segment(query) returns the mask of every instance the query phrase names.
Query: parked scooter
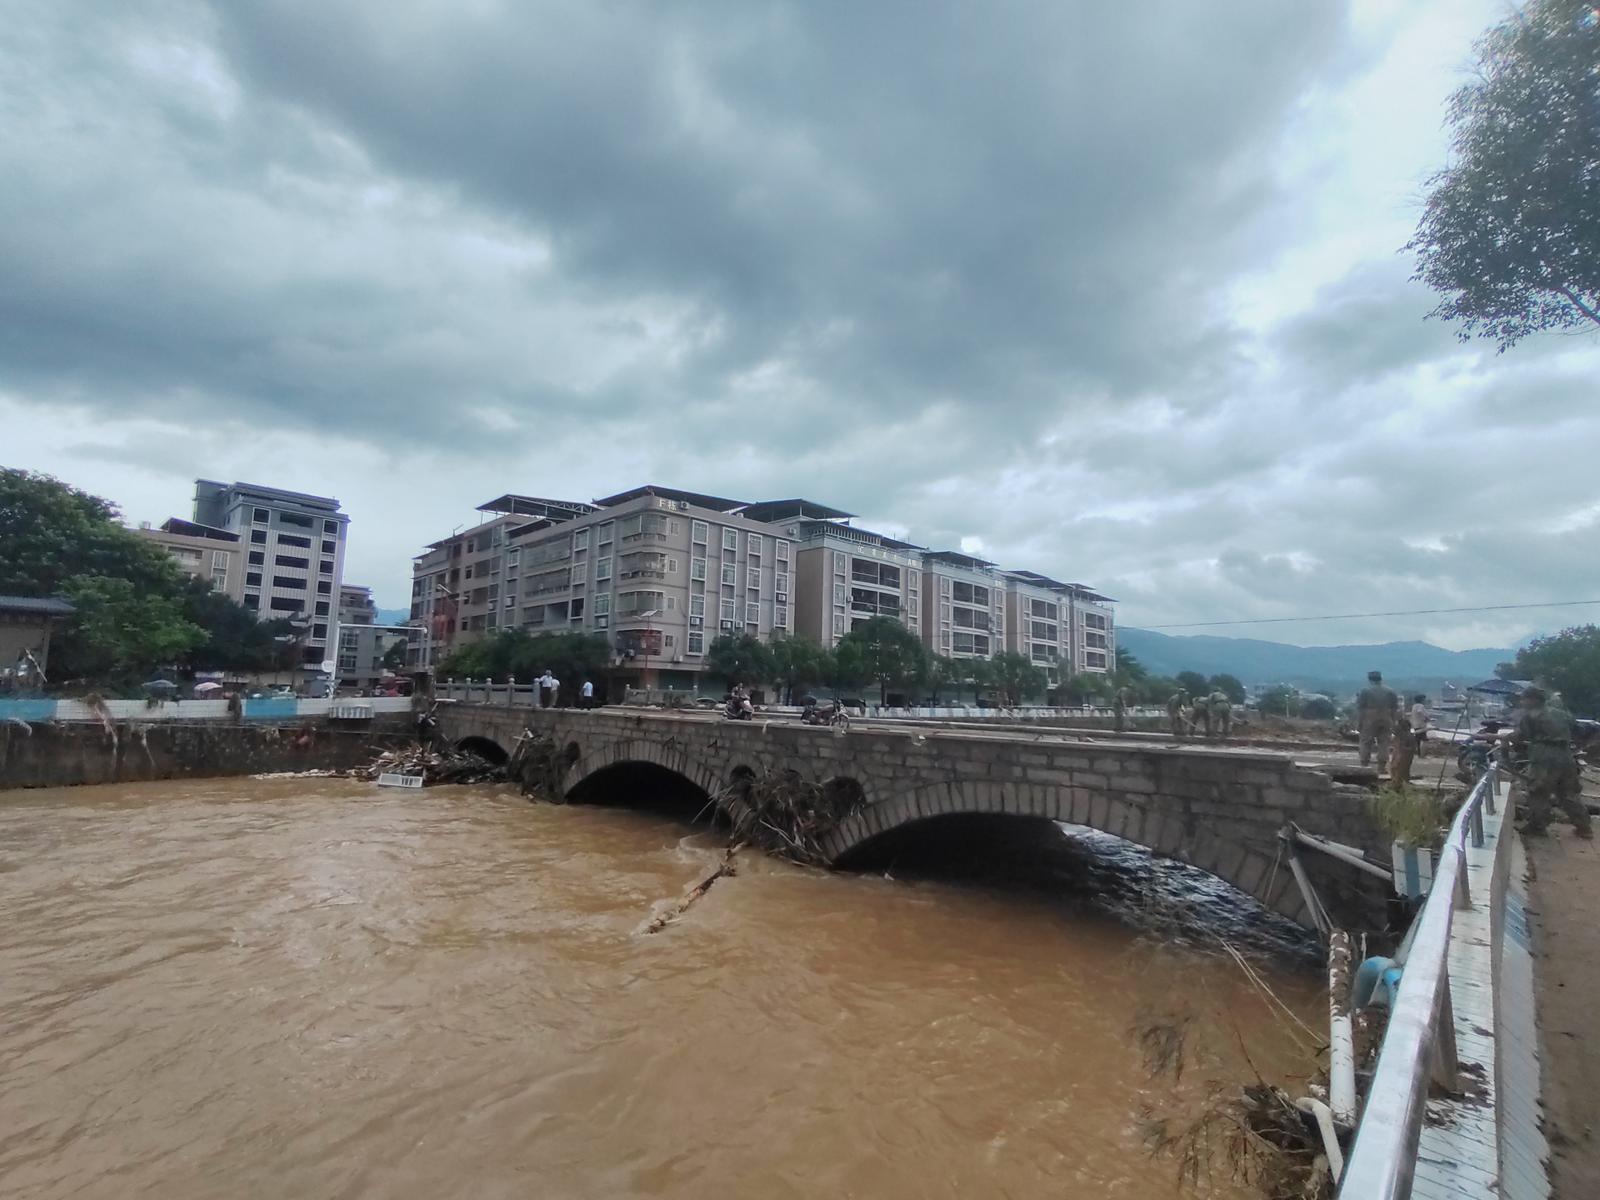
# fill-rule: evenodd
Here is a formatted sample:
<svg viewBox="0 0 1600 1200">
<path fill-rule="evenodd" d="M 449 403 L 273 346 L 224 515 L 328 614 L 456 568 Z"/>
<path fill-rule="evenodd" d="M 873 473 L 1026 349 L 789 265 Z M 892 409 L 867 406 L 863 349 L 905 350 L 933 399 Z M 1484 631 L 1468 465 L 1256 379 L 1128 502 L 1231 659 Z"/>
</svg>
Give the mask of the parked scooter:
<svg viewBox="0 0 1600 1200">
<path fill-rule="evenodd" d="M 820 702 L 814 699 L 809 699 L 802 711 L 801 718 L 806 725 L 825 726 L 847 729 L 849 725 L 849 717 L 843 706 L 836 701 Z"/>
<path fill-rule="evenodd" d="M 723 714 L 725 719 L 734 720 L 752 720 L 754 712 L 753 705 L 747 693 L 741 688 L 736 688 L 728 697 L 724 705 Z"/>
</svg>

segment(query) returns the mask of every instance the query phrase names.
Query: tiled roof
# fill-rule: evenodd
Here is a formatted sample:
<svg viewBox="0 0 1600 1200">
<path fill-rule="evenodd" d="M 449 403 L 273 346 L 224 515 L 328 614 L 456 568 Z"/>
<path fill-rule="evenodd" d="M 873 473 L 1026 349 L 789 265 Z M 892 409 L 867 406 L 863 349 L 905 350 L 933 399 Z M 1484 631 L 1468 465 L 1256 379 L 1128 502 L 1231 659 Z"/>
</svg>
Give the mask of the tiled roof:
<svg viewBox="0 0 1600 1200">
<path fill-rule="evenodd" d="M 76 611 L 73 605 L 62 599 L 50 597 L 32 597 L 5 595 L 0 595 L 0 611 L 19 612 L 30 612 L 53 616 L 70 616 Z"/>
</svg>

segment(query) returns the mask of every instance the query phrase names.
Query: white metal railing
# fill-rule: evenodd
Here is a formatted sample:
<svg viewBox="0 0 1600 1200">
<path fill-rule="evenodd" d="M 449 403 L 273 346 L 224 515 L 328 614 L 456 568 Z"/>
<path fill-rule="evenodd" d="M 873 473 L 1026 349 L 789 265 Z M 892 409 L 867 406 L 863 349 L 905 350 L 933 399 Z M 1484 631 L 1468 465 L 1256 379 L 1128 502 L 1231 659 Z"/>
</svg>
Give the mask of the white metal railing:
<svg viewBox="0 0 1600 1200">
<path fill-rule="evenodd" d="M 1343 1200 L 1409 1200 L 1431 1081 L 1453 1089 L 1456 1084 L 1457 1061 L 1448 962 L 1454 911 L 1472 906 L 1465 860 L 1466 844 L 1484 845 L 1483 813 L 1494 811 L 1499 768 L 1491 762 L 1459 810 L 1441 847 L 1432 887 L 1418 916 L 1369 1092 L 1338 1193 Z"/>
</svg>

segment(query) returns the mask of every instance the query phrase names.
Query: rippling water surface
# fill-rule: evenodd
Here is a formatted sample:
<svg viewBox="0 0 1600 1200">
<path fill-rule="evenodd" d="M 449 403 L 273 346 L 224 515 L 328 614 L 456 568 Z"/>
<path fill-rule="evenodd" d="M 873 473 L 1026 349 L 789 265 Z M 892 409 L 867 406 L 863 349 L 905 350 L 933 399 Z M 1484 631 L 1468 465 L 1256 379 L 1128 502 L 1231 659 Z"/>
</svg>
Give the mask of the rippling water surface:
<svg viewBox="0 0 1600 1200">
<path fill-rule="evenodd" d="M 652 936 L 643 927 L 718 861 L 719 841 L 664 818 L 599 807 L 534 805 L 493 788 L 390 792 L 352 781 L 266 778 L 0 794 L 0 1194 L 11 1200 L 51 1197 L 916 1197 L 1147 1197 L 1175 1195 L 1172 1164 L 1144 1153 L 1139 1111 L 1192 1116 L 1209 1079 L 1247 1079 L 1235 1027 L 1264 1075 L 1295 1079 L 1312 1065 L 1227 957 L 1153 936 L 1078 898 L 802 870 L 749 854 L 677 923 Z M 1149 1078 L 1132 1028 L 1139 1020 L 1171 1013 L 1192 1016 L 1194 1056 L 1180 1083 Z M 1316 1011 L 1317 978 L 1280 960 L 1271 984 L 1308 1018 Z M 1209 1195 L 1244 1195 L 1220 1180 Z"/>
</svg>

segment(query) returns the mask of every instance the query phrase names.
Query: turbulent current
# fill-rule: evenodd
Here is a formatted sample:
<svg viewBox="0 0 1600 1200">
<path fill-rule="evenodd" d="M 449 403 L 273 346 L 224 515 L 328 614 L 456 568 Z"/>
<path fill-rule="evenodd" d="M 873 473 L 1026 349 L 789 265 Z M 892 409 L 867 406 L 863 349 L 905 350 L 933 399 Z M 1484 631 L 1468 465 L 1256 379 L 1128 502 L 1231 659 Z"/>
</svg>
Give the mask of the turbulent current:
<svg viewBox="0 0 1600 1200">
<path fill-rule="evenodd" d="M 1272 989 L 1315 1028 L 1319 980 L 1242 901 L 1181 871 L 1102 844 L 1078 850 L 1026 888 L 942 880 L 895 865 L 889 875 L 826 874 L 739 852 L 737 868 L 658 934 L 645 929 L 720 861 L 722 841 L 666 816 L 600 806 L 535 804 L 493 787 L 390 791 L 350 780 L 276 778 L 131 785 L 0 794 L 0 1195 L 9 1200 L 112 1197 L 674 1197 L 733 1200 L 749 1197 L 1157 1197 L 1177 1195 L 1174 1160 L 1147 1152 L 1148 1118 L 1191 1122 L 1213 1083 L 1298 1082 L 1313 1068 L 1308 1036 L 1282 1020 L 1217 939 L 1243 944 Z M 1186 1030 L 1183 1074 L 1152 1077 L 1138 1030 L 1158 1021 Z M 1247 1196 L 1222 1170 L 1199 1194 Z"/>
</svg>

